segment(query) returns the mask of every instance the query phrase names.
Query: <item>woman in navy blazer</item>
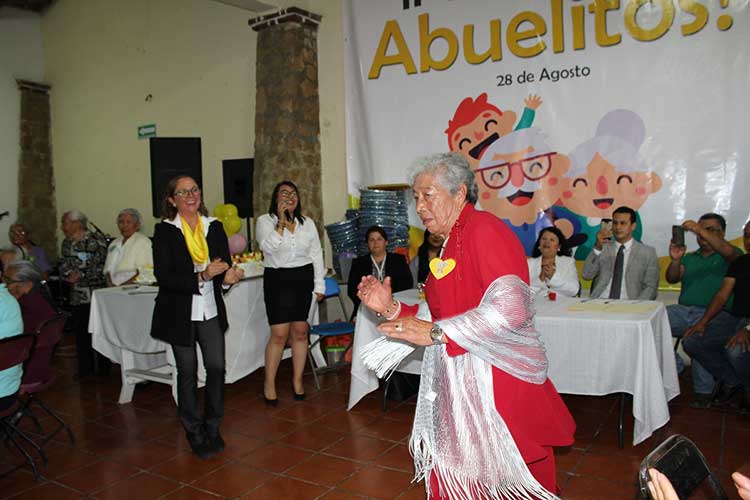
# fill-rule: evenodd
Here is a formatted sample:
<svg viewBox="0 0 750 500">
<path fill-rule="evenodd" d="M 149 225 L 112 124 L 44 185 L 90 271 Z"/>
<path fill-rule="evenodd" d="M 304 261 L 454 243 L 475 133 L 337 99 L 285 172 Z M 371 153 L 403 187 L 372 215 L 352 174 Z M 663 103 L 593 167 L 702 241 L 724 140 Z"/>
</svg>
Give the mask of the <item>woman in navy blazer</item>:
<svg viewBox="0 0 750 500">
<path fill-rule="evenodd" d="M 223 450 L 225 445 L 218 429 L 223 416 L 225 361 L 224 333 L 229 328 L 222 293 L 223 289 L 240 280 L 244 272 L 231 266 L 228 241 L 221 222 L 209 217 L 202 201 L 200 189 L 192 178 L 180 175 L 167 184 L 164 200 L 164 220 L 156 225 L 153 244 L 154 271 L 159 287 L 153 314 L 151 336 L 171 344 L 176 364 L 179 415 L 192 450 L 203 459 Z M 205 413 L 201 415 L 197 390 L 197 361 L 196 342 L 200 345 L 206 373 Z"/>
</svg>

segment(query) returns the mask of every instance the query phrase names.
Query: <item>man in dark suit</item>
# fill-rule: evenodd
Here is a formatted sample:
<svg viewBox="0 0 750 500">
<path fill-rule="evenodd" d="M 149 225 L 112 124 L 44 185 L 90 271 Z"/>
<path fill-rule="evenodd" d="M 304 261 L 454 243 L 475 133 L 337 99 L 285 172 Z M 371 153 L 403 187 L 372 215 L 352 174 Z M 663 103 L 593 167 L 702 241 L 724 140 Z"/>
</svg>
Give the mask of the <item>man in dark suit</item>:
<svg viewBox="0 0 750 500">
<path fill-rule="evenodd" d="M 597 234 L 595 246 L 585 261 L 582 274 L 585 279 L 595 279 L 590 296 L 596 298 L 654 300 L 657 296 L 659 276 L 658 260 L 654 248 L 634 240 L 632 236 L 637 226 L 635 211 L 628 207 L 618 207 L 613 214 L 612 231 L 604 226 Z"/>
</svg>

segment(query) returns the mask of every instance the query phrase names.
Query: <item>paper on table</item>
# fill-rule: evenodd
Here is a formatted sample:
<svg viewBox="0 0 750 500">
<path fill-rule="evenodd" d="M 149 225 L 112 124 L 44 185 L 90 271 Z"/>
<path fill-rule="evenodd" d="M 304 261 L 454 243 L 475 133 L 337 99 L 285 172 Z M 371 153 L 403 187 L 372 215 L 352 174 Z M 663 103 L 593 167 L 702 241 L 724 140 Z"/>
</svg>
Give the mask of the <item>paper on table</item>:
<svg viewBox="0 0 750 500">
<path fill-rule="evenodd" d="M 656 303 L 648 301 L 644 302 L 640 301 L 633 302 L 616 300 L 585 300 L 571 305 L 566 309 L 571 312 L 600 312 L 623 313 L 630 313 L 641 314 L 651 312 L 657 307 Z"/>
</svg>

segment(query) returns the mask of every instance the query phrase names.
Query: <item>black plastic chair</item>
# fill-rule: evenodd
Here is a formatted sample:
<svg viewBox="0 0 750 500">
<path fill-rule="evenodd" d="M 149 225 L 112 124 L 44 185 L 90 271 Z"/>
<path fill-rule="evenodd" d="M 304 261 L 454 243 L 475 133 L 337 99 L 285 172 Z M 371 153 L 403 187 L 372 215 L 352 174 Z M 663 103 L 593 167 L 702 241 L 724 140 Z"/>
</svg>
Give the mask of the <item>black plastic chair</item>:
<svg viewBox="0 0 750 500">
<path fill-rule="evenodd" d="M 26 397 L 22 404 L 21 411 L 22 418 L 27 416 L 33 420 L 40 434 L 45 434 L 33 412 L 33 405 L 38 406 L 58 423 L 55 429 L 43 436 L 41 443 L 42 447 L 61 431 L 65 430 L 72 445 L 76 442 L 70 428 L 59 415 L 46 405 L 38 395 L 54 383 L 55 379 L 55 373 L 52 367 L 52 357 L 54 349 L 61 339 L 67 317 L 66 313 L 59 313 L 41 324 L 37 329 L 34 335 L 35 341 L 30 355 L 24 369 L 24 373 L 20 389 L 20 395 Z"/>
<path fill-rule="evenodd" d="M 22 441 L 34 448 L 41 456 L 46 467 L 47 460 L 46 456 L 40 447 L 26 434 L 17 426 L 17 419 L 16 415 L 20 406 L 17 398 L 6 410 L 0 411 L 0 426 L 6 442 L 10 441 L 25 459 L 25 462 L 14 466 L 0 474 L 0 477 L 4 477 L 25 465 L 30 467 L 36 479 L 40 480 L 40 476 L 34 459 L 22 445 Z M 0 340 L 0 370 L 5 370 L 24 363 L 29 357 L 34 339 L 33 334 L 22 334 Z"/>
</svg>

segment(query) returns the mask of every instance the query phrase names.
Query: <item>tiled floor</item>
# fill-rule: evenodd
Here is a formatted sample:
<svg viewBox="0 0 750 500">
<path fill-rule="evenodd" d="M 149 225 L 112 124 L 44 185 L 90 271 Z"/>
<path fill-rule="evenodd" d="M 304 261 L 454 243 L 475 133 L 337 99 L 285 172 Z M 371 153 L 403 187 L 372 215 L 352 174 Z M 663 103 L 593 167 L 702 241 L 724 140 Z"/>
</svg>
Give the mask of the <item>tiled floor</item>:
<svg viewBox="0 0 750 500">
<path fill-rule="evenodd" d="M 43 399 L 65 416 L 75 432 L 76 442 L 72 447 L 62 434 L 47 446 L 49 464 L 43 471 L 44 480 L 38 483 L 23 469 L 0 480 L 0 498 L 47 499 L 211 499 L 227 498 L 278 499 L 424 499 L 423 484 L 410 484 L 412 468 L 406 445 L 415 402 L 391 403 L 386 414 L 380 408 L 379 392 L 366 398 L 351 412 L 347 412 L 348 372 L 325 375 L 323 391 L 315 391 L 312 379 L 306 380 L 307 401 L 297 403 L 291 399 L 290 365 L 284 362 L 279 379 L 280 406 L 270 409 L 261 400 L 262 370 L 227 388 L 226 417 L 222 429 L 228 447 L 222 455 L 204 462 L 188 451 L 167 386 L 155 384 L 136 390 L 133 404 L 118 405 L 119 375 L 116 368 L 108 378 L 90 378 L 76 384 L 72 379 L 72 358 L 55 358 L 60 376 L 56 384 Z M 671 403 L 672 421 L 656 436 L 635 448 L 629 443 L 620 451 L 616 444 L 618 396 L 596 397 L 568 396 L 564 397 L 578 425 L 574 446 L 557 450 L 558 479 L 565 499 L 636 499 L 635 475 L 642 458 L 667 435 L 677 432 L 694 439 L 723 480 L 730 498 L 738 498 L 729 479 L 729 472 L 739 469 L 749 473 L 750 417 L 714 410 L 693 410 L 688 407 L 689 395 L 685 394 Z M 2 464 L 18 459 L 3 449 Z M 628 419 L 626 442 L 632 440 L 632 417 Z M 684 391 L 689 391 L 689 382 L 682 381 Z"/>
</svg>

